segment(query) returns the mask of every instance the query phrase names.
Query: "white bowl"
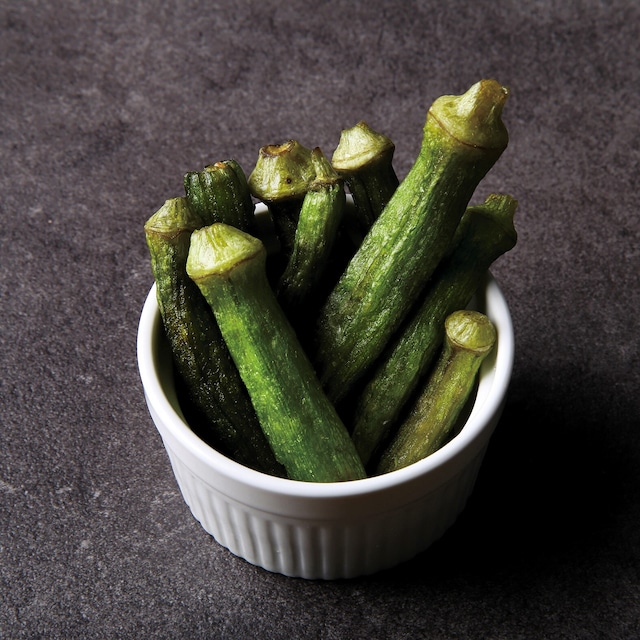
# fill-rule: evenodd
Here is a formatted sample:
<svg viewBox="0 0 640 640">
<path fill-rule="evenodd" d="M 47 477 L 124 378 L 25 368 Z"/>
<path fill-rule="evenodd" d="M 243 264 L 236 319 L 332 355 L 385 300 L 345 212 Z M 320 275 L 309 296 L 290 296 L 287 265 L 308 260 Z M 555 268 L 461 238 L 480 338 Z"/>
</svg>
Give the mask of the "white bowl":
<svg viewBox="0 0 640 640">
<path fill-rule="evenodd" d="M 195 519 L 222 545 L 249 562 L 270 571 L 308 579 L 338 579 L 370 574 L 399 564 L 425 550 L 453 524 L 471 494 L 488 442 L 502 411 L 513 365 L 514 349 L 513 328 L 508 306 L 494 278 L 489 274 L 476 307 L 486 313 L 496 326 L 498 334 L 497 348 L 482 365 L 476 399 L 464 427 L 451 441 L 426 459 L 386 475 L 340 483 L 310 483 L 274 477 L 251 470 L 223 456 L 203 442 L 187 425 L 176 397 L 170 352 L 163 331 L 154 284 L 148 296 L 140 318 L 137 346 L 139 369 L 149 411 L 166 448 L 179 488 Z"/>
</svg>

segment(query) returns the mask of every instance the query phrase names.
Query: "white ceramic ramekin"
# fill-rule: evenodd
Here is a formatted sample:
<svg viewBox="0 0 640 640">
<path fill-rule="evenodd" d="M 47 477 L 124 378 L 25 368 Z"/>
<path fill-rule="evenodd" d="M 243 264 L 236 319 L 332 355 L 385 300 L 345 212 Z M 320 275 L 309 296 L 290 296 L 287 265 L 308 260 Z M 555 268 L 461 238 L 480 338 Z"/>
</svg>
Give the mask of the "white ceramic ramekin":
<svg viewBox="0 0 640 640">
<path fill-rule="evenodd" d="M 284 575 L 313 579 L 338 579 L 370 574 L 406 561 L 427 548 L 447 530 L 462 510 L 473 488 L 488 442 L 501 413 L 512 371 L 514 352 L 513 328 L 508 306 L 495 280 L 489 275 L 476 307 L 486 313 L 495 324 L 498 332 L 497 347 L 481 368 L 476 400 L 464 427 L 449 443 L 427 458 L 406 468 L 382 476 L 342 483 L 309 483 L 273 477 L 249 469 L 230 460 L 208 446 L 193 433 L 185 421 L 176 397 L 169 349 L 164 336 L 154 286 L 149 293 L 141 315 L 137 346 L 139 369 L 149 411 L 161 436 L 182 494 L 196 519 L 221 545 L 253 564 Z"/>
</svg>

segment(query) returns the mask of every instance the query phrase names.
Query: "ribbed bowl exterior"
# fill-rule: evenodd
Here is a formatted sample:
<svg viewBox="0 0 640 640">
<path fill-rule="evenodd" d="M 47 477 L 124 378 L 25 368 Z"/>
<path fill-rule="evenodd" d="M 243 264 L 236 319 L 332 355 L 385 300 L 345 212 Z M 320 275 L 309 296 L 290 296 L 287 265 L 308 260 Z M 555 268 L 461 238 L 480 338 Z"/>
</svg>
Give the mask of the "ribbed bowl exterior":
<svg viewBox="0 0 640 640">
<path fill-rule="evenodd" d="M 269 571 L 307 579 L 338 579 L 370 574 L 400 564 L 425 550 L 449 528 L 463 509 L 472 490 L 492 433 L 501 414 L 513 364 L 513 328 L 506 303 L 494 279 L 489 274 L 486 288 L 477 306 L 487 313 L 498 329 L 498 347 L 482 366 L 475 404 L 462 430 L 446 445 L 426 459 L 399 471 L 368 479 L 342 483 L 306 483 L 271 477 L 246 468 L 226 458 L 209 447 L 194 434 L 185 422 L 175 392 L 171 362 L 155 297 L 155 286 L 151 289 L 141 316 L 138 338 L 138 361 L 148 408 L 166 449 L 180 490 L 193 515 L 216 541 L 238 556 Z"/>
<path fill-rule="evenodd" d="M 216 541 L 236 555 L 267 570 L 289 576 L 310 579 L 330 579 L 348 578 L 369 574 L 398 565 L 426 549 L 448 529 L 463 509 L 472 490 L 482 459 L 480 455 L 447 483 L 413 503 L 363 519 L 332 521 L 286 517 L 231 500 L 222 492 L 211 486 L 203 478 L 196 476 L 176 453 L 168 449 L 172 467 L 181 492 L 193 515 Z"/>
</svg>

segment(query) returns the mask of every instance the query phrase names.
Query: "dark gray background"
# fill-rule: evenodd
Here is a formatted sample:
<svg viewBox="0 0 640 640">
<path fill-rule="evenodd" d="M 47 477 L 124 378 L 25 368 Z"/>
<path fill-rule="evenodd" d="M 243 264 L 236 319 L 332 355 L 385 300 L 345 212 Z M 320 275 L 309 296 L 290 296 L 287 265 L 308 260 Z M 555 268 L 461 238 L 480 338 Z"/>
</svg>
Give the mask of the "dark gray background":
<svg viewBox="0 0 640 640">
<path fill-rule="evenodd" d="M 124 2 L 15 0 L 0 2 L 0 405 L 0 638 L 491 638 L 637 638 L 640 634 L 639 372 L 639 168 L 640 4 L 632 0 L 387 2 L 380 1 Z M 333 583 L 307 582 L 270 574 L 230 555 L 202 530 L 181 499 L 165 453 L 144 404 L 135 355 L 137 320 L 152 279 L 141 225 L 167 198 L 182 194 L 183 172 L 232 157 L 250 172 L 260 146 L 293 138 L 332 154 L 341 130 L 363 119 L 396 141 L 396 170 L 403 177 L 417 155 L 426 108 L 441 94 L 461 93 L 481 77 L 494 77 L 512 89 L 504 114 L 511 136 L 510 147 L 477 191 L 478 200 L 499 189 L 518 197 L 519 245 L 493 268 L 511 306 L 516 329 L 517 355 L 510 398 L 467 510 L 442 541 L 408 564 L 372 577 Z"/>
</svg>

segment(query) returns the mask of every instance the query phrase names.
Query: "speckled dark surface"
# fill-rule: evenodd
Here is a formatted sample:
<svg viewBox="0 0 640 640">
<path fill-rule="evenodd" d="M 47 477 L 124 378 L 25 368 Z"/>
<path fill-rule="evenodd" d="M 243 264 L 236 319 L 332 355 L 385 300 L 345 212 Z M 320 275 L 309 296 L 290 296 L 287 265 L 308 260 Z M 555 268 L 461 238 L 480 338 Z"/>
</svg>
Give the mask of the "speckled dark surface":
<svg viewBox="0 0 640 640">
<path fill-rule="evenodd" d="M 0 514 L 0 638 L 342 638 L 587 639 L 640 637 L 639 318 L 640 4 L 631 0 L 568 2 L 300 2 L 41 2 L 25 0 L 0 3 Z M 461 93 L 481 77 L 494 77 L 512 89 L 504 114 L 511 136 L 510 148 L 480 186 L 477 198 L 501 189 L 519 198 L 519 245 L 493 268 L 511 306 L 516 329 L 517 355 L 510 398 L 467 510 L 442 540 L 409 564 L 371 577 L 333 583 L 307 582 L 270 574 L 231 555 L 204 532 L 184 504 L 144 402 L 135 355 L 137 320 L 152 280 L 141 225 L 167 198 L 181 193 L 183 172 L 231 156 L 250 171 L 260 145 L 293 138 L 331 153 L 343 128 L 363 119 L 396 141 L 396 171 L 404 176 L 417 152 L 426 108 L 442 93 Z"/>
</svg>

